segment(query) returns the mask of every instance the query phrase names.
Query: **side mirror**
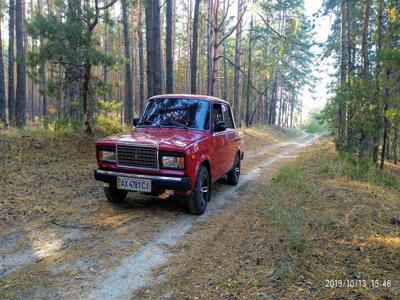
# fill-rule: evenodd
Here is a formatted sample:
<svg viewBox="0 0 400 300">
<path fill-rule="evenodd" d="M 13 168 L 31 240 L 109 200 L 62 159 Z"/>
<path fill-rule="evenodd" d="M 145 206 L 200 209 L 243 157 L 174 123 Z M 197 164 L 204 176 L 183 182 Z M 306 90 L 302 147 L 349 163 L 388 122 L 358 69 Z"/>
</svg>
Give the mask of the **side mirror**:
<svg viewBox="0 0 400 300">
<path fill-rule="evenodd" d="M 133 122 L 132 122 L 135 127 L 138 125 L 140 118 L 133 118 Z"/>
<path fill-rule="evenodd" d="M 226 123 L 223 121 L 219 121 L 215 123 L 214 130 L 216 132 L 221 132 L 226 130 Z"/>
</svg>

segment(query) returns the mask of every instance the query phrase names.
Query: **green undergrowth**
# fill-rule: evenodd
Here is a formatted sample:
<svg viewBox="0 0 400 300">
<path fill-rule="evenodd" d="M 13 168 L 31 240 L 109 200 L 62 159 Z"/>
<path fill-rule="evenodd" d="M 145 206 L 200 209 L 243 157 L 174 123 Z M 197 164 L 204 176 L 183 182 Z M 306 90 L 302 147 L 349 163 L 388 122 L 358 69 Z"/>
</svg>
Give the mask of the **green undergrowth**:
<svg viewBox="0 0 400 300">
<path fill-rule="evenodd" d="M 369 162 L 358 160 L 348 155 L 335 152 L 333 143 L 325 141 L 320 144 L 313 146 L 297 159 L 281 167 L 263 193 L 262 198 L 266 223 L 265 234 L 269 241 L 274 268 L 270 279 L 272 283 L 284 289 L 287 293 L 278 296 L 297 295 L 298 289 L 304 292 L 304 288 L 296 285 L 305 282 L 307 296 L 315 297 L 351 297 L 372 298 L 387 296 L 392 299 L 400 296 L 400 222 L 399 206 L 400 192 L 399 176 L 390 170 L 381 171 Z M 325 288 L 325 280 L 349 280 L 359 278 L 367 281 L 367 288 Z M 371 283 L 373 279 L 391 280 L 391 289 L 371 290 Z"/>
</svg>

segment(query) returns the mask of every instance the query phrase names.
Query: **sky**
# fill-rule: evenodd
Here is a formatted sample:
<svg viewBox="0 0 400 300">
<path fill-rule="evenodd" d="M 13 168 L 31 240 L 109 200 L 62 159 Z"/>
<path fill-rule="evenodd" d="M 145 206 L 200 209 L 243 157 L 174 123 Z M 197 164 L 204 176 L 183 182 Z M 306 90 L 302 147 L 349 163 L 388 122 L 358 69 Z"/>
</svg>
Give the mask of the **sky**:
<svg viewBox="0 0 400 300">
<path fill-rule="evenodd" d="M 332 59 L 323 59 L 325 60 L 318 59 L 314 67 L 313 74 L 317 79 L 315 89 L 312 93 L 305 87 L 302 92 L 303 108 L 303 118 L 307 118 L 309 112 L 314 109 L 323 108 L 326 102 L 330 97 L 328 86 L 332 79 L 329 75 L 334 73 L 333 63 Z M 329 35 L 331 23 L 333 22 L 330 16 L 323 17 L 319 16 L 315 21 L 315 42 L 320 43 L 324 43 Z M 306 13 L 311 19 L 313 14 L 317 12 L 322 6 L 323 0 L 305 0 L 305 7 Z M 318 46 L 313 46 L 311 50 L 317 57 L 322 53 L 322 49 Z"/>
</svg>

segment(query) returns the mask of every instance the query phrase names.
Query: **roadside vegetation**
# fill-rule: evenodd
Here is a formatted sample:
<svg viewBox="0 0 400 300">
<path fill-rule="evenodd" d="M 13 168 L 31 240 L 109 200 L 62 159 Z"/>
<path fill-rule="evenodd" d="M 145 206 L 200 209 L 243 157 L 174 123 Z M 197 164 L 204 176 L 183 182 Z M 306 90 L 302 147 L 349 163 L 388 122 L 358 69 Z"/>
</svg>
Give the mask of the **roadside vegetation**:
<svg viewBox="0 0 400 300">
<path fill-rule="evenodd" d="M 310 112 L 309 117 L 302 125 L 302 129 L 306 132 L 310 134 L 315 134 L 317 133 L 321 135 L 327 135 L 331 133 L 331 129 L 328 124 L 324 121 L 320 111 L 318 110 Z"/>
<path fill-rule="evenodd" d="M 230 207 L 224 215 L 213 218 L 199 225 L 190 240 L 176 249 L 178 257 L 166 268 L 171 275 L 162 283 L 150 290 L 144 289 L 139 296 L 152 299 L 167 295 L 174 299 L 184 295 L 189 298 L 208 299 L 256 299 L 263 298 L 294 299 L 349 299 L 398 299 L 400 295 L 400 203 L 400 168 L 394 165 L 388 166 L 385 171 L 381 171 L 371 164 L 347 155 L 336 153 L 334 144 L 328 139 L 306 150 L 303 155 L 281 166 L 272 178 L 267 174 L 254 185 L 248 185 L 247 190 L 258 190 L 258 198 L 253 202 L 247 194 L 241 195 L 242 201 L 234 207 Z M 186 251 L 184 256 L 179 254 L 182 248 Z M 198 253 L 208 253 L 204 257 Z M 215 234 L 213 228 L 219 228 Z"/>
<path fill-rule="evenodd" d="M 400 296 L 400 277 L 398 271 L 400 267 L 400 216 L 399 212 L 400 182 L 400 168 L 383 171 L 378 170 L 369 160 L 358 160 L 346 154 L 335 153 L 332 143 L 327 142 L 315 147 L 295 162 L 281 168 L 274 178 L 263 197 L 269 236 L 274 247 L 271 255 L 279 257 L 274 263 L 275 268 L 269 279 L 278 286 L 285 289 L 287 293 L 277 293 L 281 296 L 288 295 L 307 294 L 322 298 L 343 297 L 379 298 L 386 297 L 394 299 Z M 297 284 L 299 280 L 306 285 Z"/>
</svg>

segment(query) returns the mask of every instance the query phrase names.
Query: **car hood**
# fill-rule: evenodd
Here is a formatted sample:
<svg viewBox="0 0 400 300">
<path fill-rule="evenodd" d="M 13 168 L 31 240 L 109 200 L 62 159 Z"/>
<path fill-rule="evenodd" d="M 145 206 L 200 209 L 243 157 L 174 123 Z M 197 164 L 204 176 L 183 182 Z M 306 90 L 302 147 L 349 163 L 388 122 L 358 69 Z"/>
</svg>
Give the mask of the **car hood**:
<svg viewBox="0 0 400 300">
<path fill-rule="evenodd" d="M 170 128 L 147 128 L 137 128 L 133 131 L 114 135 L 106 138 L 100 141 L 106 143 L 128 143 L 146 145 L 158 146 L 165 149 L 183 148 L 196 141 L 206 136 L 207 132 L 198 131 L 194 130 L 190 130 Z"/>
</svg>

